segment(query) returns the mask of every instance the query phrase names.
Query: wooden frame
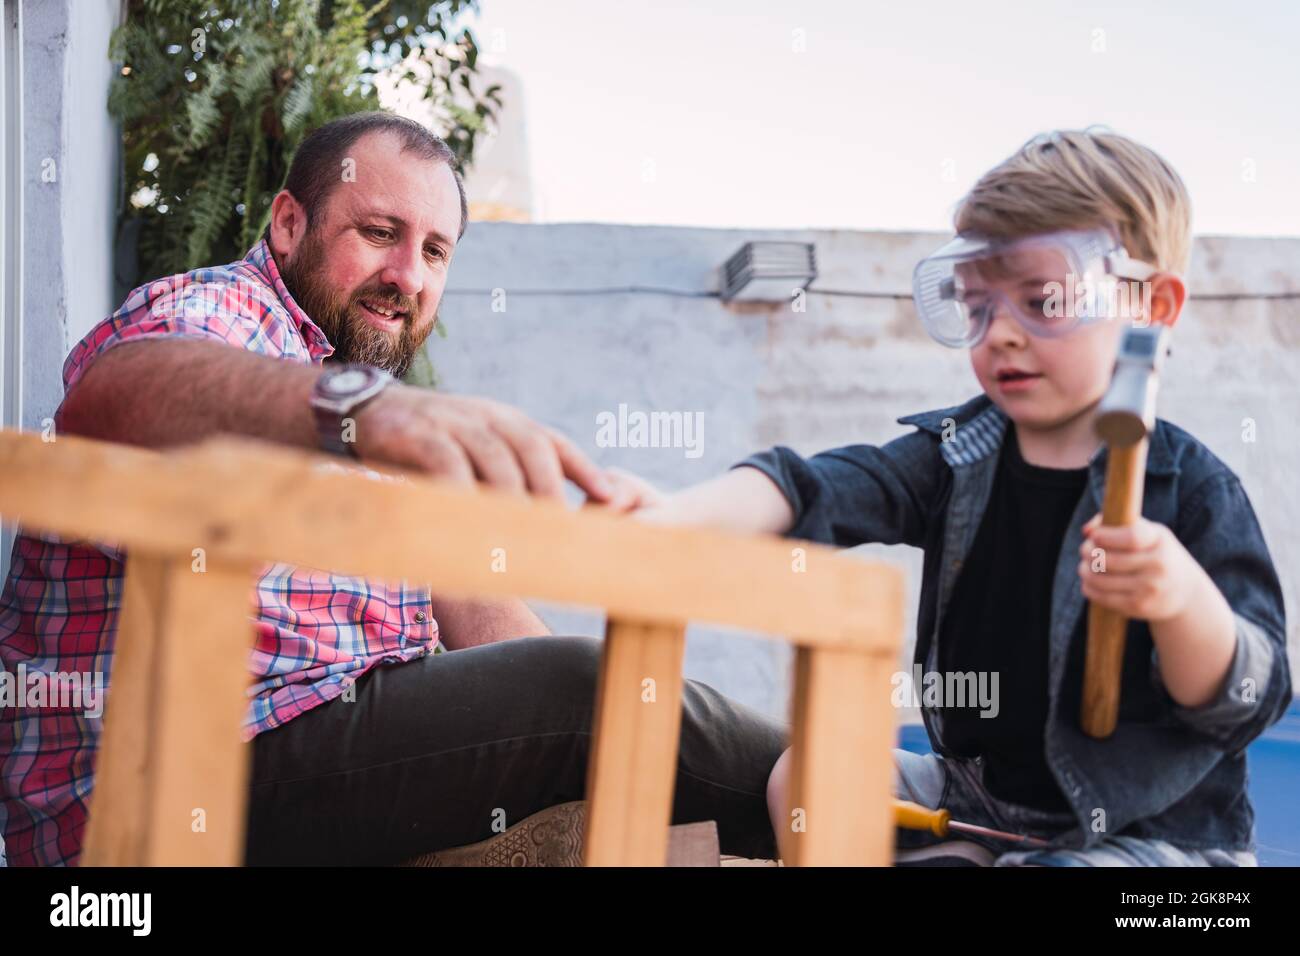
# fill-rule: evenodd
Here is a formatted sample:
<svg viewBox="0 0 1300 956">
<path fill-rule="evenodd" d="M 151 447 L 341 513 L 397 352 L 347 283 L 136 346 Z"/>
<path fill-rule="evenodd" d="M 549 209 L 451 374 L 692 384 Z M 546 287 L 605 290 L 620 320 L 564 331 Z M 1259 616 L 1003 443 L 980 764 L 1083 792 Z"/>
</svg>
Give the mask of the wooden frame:
<svg viewBox="0 0 1300 956">
<path fill-rule="evenodd" d="M 482 597 L 507 595 L 605 608 L 609 616 L 589 773 L 586 861 L 594 865 L 662 865 L 665 859 L 679 730 L 685 622 L 702 621 L 761 632 L 796 644 L 792 829 L 780 838 L 788 864 L 889 864 L 892 852 L 892 749 L 897 722 L 890 701 L 890 677 L 898 665 L 904 617 L 902 573 L 892 565 L 856 559 L 807 542 L 647 525 L 591 507 L 574 513 L 558 504 L 449 485 L 415 475 L 369 471 L 284 447 L 226 436 L 165 453 L 71 437 L 47 443 L 35 434 L 0 430 L 0 511 L 8 521 L 74 538 L 114 542 L 127 553 L 123 606 L 83 863 L 237 865 L 242 859 L 249 749 L 237 736 L 246 696 L 253 574 L 266 562 L 284 562 L 378 579 L 437 580 L 440 592 Z"/>
</svg>

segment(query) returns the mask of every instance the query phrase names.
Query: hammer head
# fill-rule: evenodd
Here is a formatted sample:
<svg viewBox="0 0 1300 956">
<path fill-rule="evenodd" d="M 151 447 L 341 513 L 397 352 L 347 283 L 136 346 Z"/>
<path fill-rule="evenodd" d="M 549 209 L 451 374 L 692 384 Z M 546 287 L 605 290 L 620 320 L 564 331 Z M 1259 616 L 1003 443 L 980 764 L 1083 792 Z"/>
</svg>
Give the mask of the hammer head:
<svg viewBox="0 0 1300 956">
<path fill-rule="evenodd" d="M 1095 428 L 1100 438 L 1110 446 L 1125 446 L 1135 444 L 1148 436 L 1155 425 L 1155 404 L 1159 372 L 1168 349 L 1168 325 L 1148 325 L 1144 327 L 1130 326 L 1121 339 L 1111 385 L 1099 405 L 1095 421 Z"/>
</svg>

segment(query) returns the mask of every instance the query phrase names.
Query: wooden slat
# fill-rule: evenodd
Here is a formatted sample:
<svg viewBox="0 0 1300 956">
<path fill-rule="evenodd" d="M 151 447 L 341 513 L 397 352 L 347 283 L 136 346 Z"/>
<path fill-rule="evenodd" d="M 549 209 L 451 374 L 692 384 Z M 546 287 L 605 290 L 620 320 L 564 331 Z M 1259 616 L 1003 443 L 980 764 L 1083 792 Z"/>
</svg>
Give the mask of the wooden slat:
<svg viewBox="0 0 1300 956">
<path fill-rule="evenodd" d="M 685 639 L 683 626 L 612 619 L 607 631 L 596 701 L 595 723 L 588 772 L 588 808 L 583 859 L 588 866 L 662 866 L 666 862 L 681 720 L 682 672 Z"/>
<path fill-rule="evenodd" d="M 160 770 L 151 819 L 150 865 L 239 865 L 243 861 L 251 746 L 240 740 L 240 727 L 248 705 L 249 657 L 253 643 L 254 567 L 208 562 L 205 573 L 194 573 L 188 561 L 173 566 L 166 639 L 160 685 L 157 757 Z M 195 832 L 195 810 L 204 811 L 206 832 Z"/>
<path fill-rule="evenodd" d="M 101 865 L 239 865 L 243 858 L 250 748 L 238 736 L 247 703 L 248 657 L 252 643 L 253 568 L 208 562 L 204 571 L 195 571 L 191 554 L 167 559 L 128 556 L 122 623 L 105 712 L 105 736 L 92 797 L 85 863 Z"/>
<path fill-rule="evenodd" d="M 32 434 L 0 433 L 0 511 L 40 528 L 164 552 L 207 546 L 210 558 L 248 564 L 273 560 L 383 580 L 433 580 L 446 594 L 517 596 L 607 608 L 612 615 L 642 620 L 671 618 L 718 623 L 774 635 L 797 633 L 807 645 L 860 647 L 896 654 L 901 632 L 884 626 L 874 610 L 901 588 L 901 571 L 888 564 L 859 560 L 816 545 L 694 529 L 654 527 L 592 509 L 573 514 L 560 505 L 491 492 L 454 487 L 415 476 L 399 481 L 379 481 L 341 469 L 339 462 L 257 442 L 223 438 L 186 452 L 156 453 L 65 436 L 48 445 Z M 804 547 L 806 572 L 792 574 L 792 546 Z M 507 573 L 498 573 L 497 555 L 505 556 Z"/>
<path fill-rule="evenodd" d="M 148 776 L 150 749 L 155 738 L 156 721 L 152 712 L 158 675 L 160 638 L 164 617 L 165 558 L 142 551 L 130 553 L 123 581 L 123 595 L 105 706 L 89 815 L 80 864 L 84 866 L 139 866 L 144 864 L 151 795 Z"/>
<path fill-rule="evenodd" d="M 796 652 L 789 810 L 777 837 L 785 863 L 795 866 L 884 866 L 891 861 L 893 839 L 891 792 L 893 746 L 897 719 L 890 702 L 890 676 L 897 667 L 897 659 L 850 650 L 800 647 Z"/>
<path fill-rule="evenodd" d="M 889 704 L 889 676 L 896 667 L 902 627 L 902 574 L 889 564 L 861 561 L 804 543 L 646 525 L 593 510 L 575 514 L 557 505 L 445 485 L 413 476 L 382 482 L 341 468 L 337 461 L 253 442 L 225 438 L 188 451 L 163 454 L 67 437 L 48 445 L 37 436 L 0 431 L 0 511 L 28 527 L 117 544 L 143 555 L 122 616 L 129 659 L 109 693 L 100 808 L 92 797 L 88 861 L 234 864 L 242 854 L 248 748 L 237 741 L 244 707 L 253 567 L 274 560 L 384 580 L 435 580 L 449 593 L 522 596 L 606 607 L 613 622 L 604 659 L 589 779 L 588 862 L 663 864 L 679 735 L 683 620 L 709 621 L 774 634 L 797 634 L 793 803 L 805 813 L 806 832 L 784 835 L 790 864 L 887 863 L 893 846 L 890 795 L 895 715 Z M 119 740 L 144 711 L 151 734 L 133 741 Z M 207 549 L 207 574 L 190 572 L 190 550 Z M 656 679 L 656 704 L 640 700 L 645 677 Z M 141 700 L 112 701 L 118 687 L 136 687 Z M 193 832 L 193 810 L 206 811 L 206 833 Z M 792 561 L 792 546 L 805 549 L 797 568 Z"/>
</svg>

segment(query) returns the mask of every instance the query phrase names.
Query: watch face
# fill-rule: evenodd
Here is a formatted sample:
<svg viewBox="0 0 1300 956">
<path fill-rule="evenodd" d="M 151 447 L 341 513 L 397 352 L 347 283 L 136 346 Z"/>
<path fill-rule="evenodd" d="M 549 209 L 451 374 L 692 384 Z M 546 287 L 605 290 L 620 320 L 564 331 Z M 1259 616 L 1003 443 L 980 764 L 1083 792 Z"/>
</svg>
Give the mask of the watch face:
<svg viewBox="0 0 1300 956">
<path fill-rule="evenodd" d="M 365 372 L 358 369 L 348 369 L 329 377 L 324 384 L 330 392 L 341 395 L 357 391 L 367 385 L 370 378 Z"/>
</svg>

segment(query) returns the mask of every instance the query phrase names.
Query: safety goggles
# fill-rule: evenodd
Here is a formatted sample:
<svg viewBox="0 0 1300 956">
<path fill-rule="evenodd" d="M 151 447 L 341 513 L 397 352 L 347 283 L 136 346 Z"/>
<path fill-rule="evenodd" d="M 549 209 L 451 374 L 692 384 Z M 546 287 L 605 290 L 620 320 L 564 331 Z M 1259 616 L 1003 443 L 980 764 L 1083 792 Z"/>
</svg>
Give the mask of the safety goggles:
<svg viewBox="0 0 1300 956">
<path fill-rule="evenodd" d="M 920 319 L 930 335 L 942 344 L 956 348 L 971 347 L 983 340 L 996 309 L 1003 308 L 1033 336 L 1060 337 L 1083 324 L 1116 318 L 1149 315 L 1149 278 L 1157 269 L 1131 258 L 1108 229 L 1083 231 L 1065 231 L 1004 241 L 960 234 L 917 265 L 913 275 L 913 297 Z"/>
</svg>

